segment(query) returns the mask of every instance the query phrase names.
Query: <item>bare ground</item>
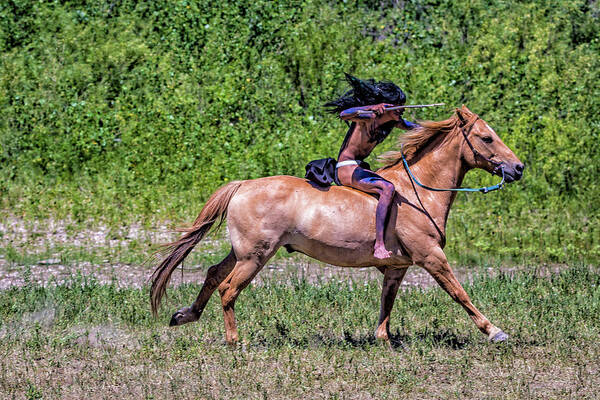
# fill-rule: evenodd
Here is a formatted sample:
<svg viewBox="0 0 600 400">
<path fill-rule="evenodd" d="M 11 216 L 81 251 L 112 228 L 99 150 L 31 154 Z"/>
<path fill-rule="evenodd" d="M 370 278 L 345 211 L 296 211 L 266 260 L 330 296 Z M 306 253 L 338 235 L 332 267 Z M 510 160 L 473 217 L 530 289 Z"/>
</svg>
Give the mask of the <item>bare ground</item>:
<svg viewBox="0 0 600 400">
<path fill-rule="evenodd" d="M 16 217 L 6 217 L 0 224 L 0 290 L 23 285 L 27 282 L 42 285 L 66 282 L 75 274 L 92 277 L 101 283 L 115 283 L 124 287 L 142 287 L 148 283 L 148 279 L 156 263 L 151 260 L 152 250 L 158 244 L 174 241 L 180 234 L 171 230 L 169 221 L 160 226 L 145 227 L 139 224 L 115 228 L 100 224 L 91 224 L 86 228 L 67 220 L 26 221 Z M 292 256 L 276 257 L 267 264 L 254 282 L 260 284 L 268 280 L 306 279 L 310 282 L 335 280 L 346 281 L 362 281 L 381 278 L 381 274 L 374 268 L 342 268 L 323 263 L 297 253 Z M 109 257 L 95 262 L 86 260 L 66 261 L 60 251 L 48 253 L 48 249 L 68 247 L 92 252 L 99 249 L 112 249 L 118 252 L 126 252 L 133 242 L 143 244 L 143 258 L 151 262 L 125 263 L 113 260 Z M 460 282 L 472 280 L 475 274 L 485 273 L 493 275 L 500 271 L 512 273 L 530 268 L 525 266 L 506 265 L 495 268 L 482 269 L 475 266 L 453 265 L 453 269 Z M 173 274 L 171 285 L 176 286 L 183 283 L 202 283 L 209 265 L 185 265 Z M 416 287 L 427 288 L 437 284 L 427 272 L 416 266 L 410 268 L 402 284 L 403 288 Z M 222 233 L 215 238 L 207 238 L 194 251 L 215 255 L 226 242 L 226 233 Z M 560 271 L 565 265 L 556 264 L 537 267 L 532 273 L 544 275 Z M 17 262 L 6 254 L 9 247 L 18 253 L 28 262 Z"/>
</svg>

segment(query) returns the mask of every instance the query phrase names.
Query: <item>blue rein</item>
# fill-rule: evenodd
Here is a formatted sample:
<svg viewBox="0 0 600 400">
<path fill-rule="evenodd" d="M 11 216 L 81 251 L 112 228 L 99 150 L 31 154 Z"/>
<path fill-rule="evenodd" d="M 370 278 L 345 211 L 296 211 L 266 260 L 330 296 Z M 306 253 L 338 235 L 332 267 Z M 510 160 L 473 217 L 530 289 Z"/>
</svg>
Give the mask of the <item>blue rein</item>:
<svg viewBox="0 0 600 400">
<path fill-rule="evenodd" d="M 441 192 L 445 191 L 466 192 L 475 192 L 488 193 L 503 188 L 505 183 L 505 178 L 504 169 L 502 165 L 499 166 L 502 172 L 502 181 L 498 184 L 492 186 L 479 188 L 447 188 L 449 189 L 434 188 L 427 186 L 419 182 L 410 169 L 403 152 L 401 148 L 401 154 L 404 165 L 409 174 L 410 178 L 418 185 L 427 190 Z"/>
</svg>

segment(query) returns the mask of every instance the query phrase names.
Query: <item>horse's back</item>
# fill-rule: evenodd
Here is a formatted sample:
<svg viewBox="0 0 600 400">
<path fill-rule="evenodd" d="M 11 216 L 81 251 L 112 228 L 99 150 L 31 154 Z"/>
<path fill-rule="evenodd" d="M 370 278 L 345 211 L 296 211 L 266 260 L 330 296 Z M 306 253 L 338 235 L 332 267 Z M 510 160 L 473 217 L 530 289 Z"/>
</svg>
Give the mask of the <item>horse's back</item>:
<svg viewBox="0 0 600 400">
<path fill-rule="evenodd" d="M 352 188 L 340 186 L 321 187 L 305 179 L 292 176 L 281 175 L 267 177 L 244 181 L 232 201 L 233 206 L 239 205 L 256 212 L 258 217 L 265 217 L 276 214 L 281 218 L 296 222 L 306 218 L 307 214 L 332 212 L 332 208 L 339 211 L 343 214 L 349 213 L 354 209 L 358 207 L 366 212 L 370 209 L 374 213 L 377 202 L 376 198 L 368 194 Z M 351 218 L 353 214 L 349 214 L 345 218 Z"/>
<path fill-rule="evenodd" d="M 278 175 L 248 180 L 243 182 L 242 189 L 249 190 L 258 195 L 263 196 L 268 196 L 279 197 L 285 193 L 294 192 L 299 192 L 311 196 L 315 196 L 315 199 L 324 199 L 332 196 L 336 197 L 341 196 L 345 198 L 350 198 L 354 201 L 360 201 L 359 198 L 364 201 L 377 203 L 377 201 L 373 196 L 361 191 L 345 186 L 333 186 L 323 187 L 306 179 L 287 175 Z M 264 193 L 258 189 L 264 189 Z"/>
</svg>

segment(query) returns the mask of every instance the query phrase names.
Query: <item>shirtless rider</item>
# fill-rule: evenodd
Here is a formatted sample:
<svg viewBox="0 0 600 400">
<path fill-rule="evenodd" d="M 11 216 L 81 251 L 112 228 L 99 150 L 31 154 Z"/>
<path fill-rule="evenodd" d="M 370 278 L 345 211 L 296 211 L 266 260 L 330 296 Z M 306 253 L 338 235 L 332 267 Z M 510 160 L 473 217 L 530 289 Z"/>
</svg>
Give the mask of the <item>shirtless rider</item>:
<svg viewBox="0 0 600 400">
<path fill-rule="evenodd" d="M 394 185 L 370 170 L 367 164 L 362 161 L 370 154 L 377 144 L 381 143 L 389 134 L 394 127 L 408 130 L 419 126 L 402 118 L 403 109 L 386 111 L 386 107 L 405 104 L 406 96 L 400 88 L 391 82 L 376 82 L 372 80 L 361 80 L 346 74 L 346 78 L 352 89 L 338 99 L 325 104 L 329 111 L 338 114 L 342 120 L 351 122 L 349 130 L 343 143 L 337 161 L 336 170 L 339 183 L 365 192 L 380 195 L 376 211 L 376 238 L 374 248 L 374 257 L 382 260 L 391 256 L 391 252 L 385 248 L 384 237 L 385 227 L 395 190 Z"/>
</svg>

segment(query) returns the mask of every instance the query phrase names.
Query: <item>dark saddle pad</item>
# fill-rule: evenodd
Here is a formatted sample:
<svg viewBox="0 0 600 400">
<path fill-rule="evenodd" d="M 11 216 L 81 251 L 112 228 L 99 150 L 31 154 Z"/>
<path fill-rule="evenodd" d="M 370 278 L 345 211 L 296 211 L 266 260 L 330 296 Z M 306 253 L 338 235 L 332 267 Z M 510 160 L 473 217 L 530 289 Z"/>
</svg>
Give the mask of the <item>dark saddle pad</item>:
<svg viewBox="0 0 600 400">
<path fill-rule="evenodd" d="M 337 182 L 336 171 L 336 160 L 332 158 L 326 158 L 324 159 L 314 160 L 308 163 L 305 168 L 306 171 L 305 178 L 315 183 L 320 186 L 326 187 L 331 185 L 333 183 L 340 184 Z"/>
<path fill-rule="evenodd" d="M 329 186 L 333 183 L 341 185 L 338 180 L 336 170 L 336 160 L 332 158 L 326 158 L 324 159 L 314 160 L 308 163 L 305 168 L 306 171 L 305 178 L 315 183 L 320 186 L 325 187 Z M 360 161 L 360 167 L 364 169 L 370 169 L 369 164 L 363 161 Z"/>
</svg>

